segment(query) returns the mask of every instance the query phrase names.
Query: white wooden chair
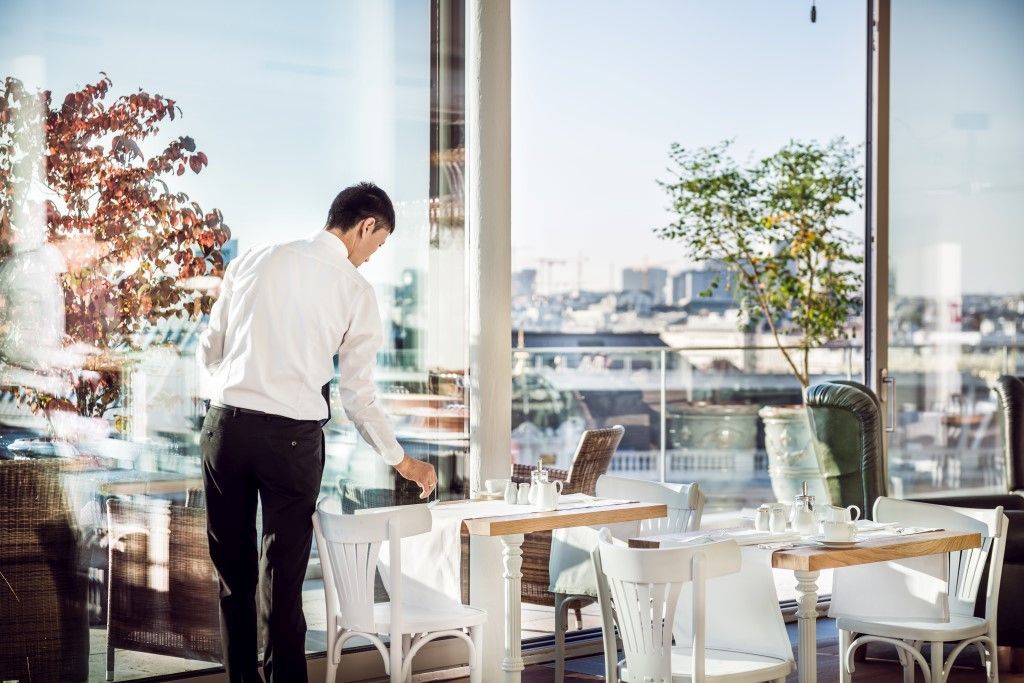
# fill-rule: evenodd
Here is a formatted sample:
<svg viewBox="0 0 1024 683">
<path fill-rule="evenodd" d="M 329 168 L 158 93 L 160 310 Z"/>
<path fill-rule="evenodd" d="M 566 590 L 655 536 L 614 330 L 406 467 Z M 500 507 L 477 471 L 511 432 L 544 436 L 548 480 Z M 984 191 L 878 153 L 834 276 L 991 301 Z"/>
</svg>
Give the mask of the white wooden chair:
<svg viewBox="0 0 1024 683">
<path fill-rule="evenodd" d="M 597 542 L 598 530 L 589 527 L 553 530 L 549 561 L 550 589 L 554 596 L 555 620 L 555 681 L 561 683 L 564 679 L 565 645 L 569 604 L 582 598 L 597 598 L 597 588 L 590 555 Z M 699 529 L 705 498 L 697 484 L 671 484 L 603 475 L 596 481 L 596 495 L 602 498 L 623 499 L 655 504 L 665 504 L 669 510 L 666 517 L 625 524 L 612 533 L 621 538 L 687 531 Z"/>
<path fill-rule="evenodd" d="M 334 683 L 344 643 L 352 637 L 363 637 L 376 647 L 384 659 L 384 665 L 392 683 L 404 683 L 411 680 L 413 658 L 427 642 L 441 637 L 453 636 L 466 641 L 469 650 L 470 681 L 480 683 L 483 679 L 481 656 L 482 629 L 487 616 L 484 611 L 457 604 L 406 604 L 402 602 L 401 538 L 427 532 L 431 527 L 431 511 L 424 505 L 402 506 L 362 512 L 357 515 L 342 515 L 340 501 L 330 496 L 320 502 L 313 517 L 314 530 L 322 567 L 327 608 L 327 662 L 326 683 Z M 388 541 L 390 602 L 374 604 L 374 582 L 381 544 Z M 380 636 L 389 636 L 389 648 Z"/>
<path fill-rule="evenodd" d="M 686 547 L 642 550 L 614 546 L 609 532 L 603 530 L 593 554 L 601 610 L 607 681 L 676 683 L 680 682 L 753 683 L 763 681 L 783 682 L 794 667 L 791 652 L 782 658 L 731 649 L 717 648 L 706 642 L 707 620 L 712 619 L 758 621 L 759 612 L 719 614 L 717 609 L 707 610 L 706 593 L 708 580 L 741 571 L 741 552 L 733 540 Z M 686 583 L 693 583 L 688 643 L 672 645 L 677 606 L 682 589 Z M 617 662 L 616 627 L 622 640 L 624 659 Z M 781 625 L 781 614 L 766 614 Z"/>
<path fill-rule="evenodd" d="M 926 682 L 945 683 L 955 658 L 968 647 L 975 646 L 981 655 L 989 681 L 998 681 L 998 668 L 996 656 L 996 617 L 1007 522 L 1002 508 L 988 509 L 973 509 L 953 507 L 881 497 L 875 502 L 874 519 L 880 522 L 897 522 L 908 526 L 935 527 L 953 531 L 981 533 L 982 548 L 949 553 L 948 599 L 950 620 L 946 622 L 924 619 L 892 618 L 872 618 L 838 615 L 837 624 L 840 636 L 841 682 L 848 683 L 854 670 L 853 656 L 857 648 L 870 642 L 885 642 L 896 646 L 906 681 L 913 681 L 915 662 L 921 666 Z M 867 590 L 877 590 L 876 579 L 868 572 L 858 572 L 855 583 L 837 575 L 835 590 L 848 590 L 855 594 Z M 984 617 L 974 617 L 975 600 L 987 564 L 988 578 Z M 944 657 L 944 643 L 957 642 L 949 657 Z M 926 661 L 921 651 L 925 642 L 930 644 L 930 662 Z"/>
</svg>

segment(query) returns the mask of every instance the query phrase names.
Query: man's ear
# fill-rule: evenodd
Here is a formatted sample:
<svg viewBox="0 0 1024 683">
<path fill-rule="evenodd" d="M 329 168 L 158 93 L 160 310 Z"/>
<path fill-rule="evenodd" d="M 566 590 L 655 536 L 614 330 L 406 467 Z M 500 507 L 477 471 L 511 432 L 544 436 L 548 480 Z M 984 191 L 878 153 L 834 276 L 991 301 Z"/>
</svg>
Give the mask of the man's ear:
<svg viewBox="0 0 1024 683">
<path fill-rule="evenodd" d="M 370 217 L 363 220 L 360 227 L 363 238 L 373 233 L 376 227 L 376 221 L 374 217 Z"/>
</svg>

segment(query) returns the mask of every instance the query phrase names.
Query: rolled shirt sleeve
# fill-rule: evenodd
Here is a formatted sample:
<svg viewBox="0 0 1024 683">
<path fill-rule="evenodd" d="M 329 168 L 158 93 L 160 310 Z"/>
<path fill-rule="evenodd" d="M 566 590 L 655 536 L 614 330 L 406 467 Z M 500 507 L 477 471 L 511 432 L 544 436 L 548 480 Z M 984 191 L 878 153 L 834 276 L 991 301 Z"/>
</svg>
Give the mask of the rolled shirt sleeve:
<svg viewBox="0 0 1024 683">
<path fill-rule="evenodd" d="M 374 380 L 374 372 L 377 354 L 383 343 L 380 320 L 375 296 L 371 287 L 365 286 L 355 307 L 351 323 L 339 347 L 339 385 L 342 404 L 345 412 L 365 441 L 378 452 L 388 465 L 397 465 L 404 457 L 404 451 L 395 438 L 393 426 L 390 419 L 377 401 Z"/>
<path fill-rule="evenodd" d="M 217 367 L 223 358 L 225 335 L 230 307 L 231 287 L 233 276 L 233 266 L 237 261 L 232 261 L 226 270 L 221 286 L 221 293 L 211 309 L 208 326 L 201 336 L 196 354 L 201 367 L 211 372 Z"/>
</svg>

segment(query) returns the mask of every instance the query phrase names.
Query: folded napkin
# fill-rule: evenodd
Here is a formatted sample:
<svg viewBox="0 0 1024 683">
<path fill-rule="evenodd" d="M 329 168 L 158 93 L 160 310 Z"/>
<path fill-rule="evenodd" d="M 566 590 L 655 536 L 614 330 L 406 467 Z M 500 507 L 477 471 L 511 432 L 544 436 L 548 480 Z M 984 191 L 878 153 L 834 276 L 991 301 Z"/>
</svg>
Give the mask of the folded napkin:
<svg viewBox="0 0 1024 683">
<path fill-rule="evenodd" d="M 774 533 L 744 528 L 736 528 L 705 531 L 687 532 L 658 536 L 662 547 L 700 544 L 723 540 L 732 540 L 741 546 L 750 546 L 763 544 L 790 543 L 800 540 L 801 536 L 796 532 L 789 531 L 782 533 Z"/>
</svg>

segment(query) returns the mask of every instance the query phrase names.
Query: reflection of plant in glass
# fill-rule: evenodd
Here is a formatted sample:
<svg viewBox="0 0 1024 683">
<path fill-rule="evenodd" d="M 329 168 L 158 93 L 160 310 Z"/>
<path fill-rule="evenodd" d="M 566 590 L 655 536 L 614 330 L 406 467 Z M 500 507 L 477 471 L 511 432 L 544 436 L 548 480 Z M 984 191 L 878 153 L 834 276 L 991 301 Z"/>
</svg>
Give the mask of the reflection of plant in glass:
<svg viewBox="0 0 1024 683">
<path fill-rule="evenodd" d="M 743 168 L 728 155 L 730 142 L 689 151 L 674 143 L 670 152 L 675 178 L 661 184 L 670 196 L 676 221 L 655 231 L 662 237 L 682 242 L 696 262 L 719 260 L 733 273 L 732 289 L 749 323 L 766 324 L 792 372 L 804 388 L 810 383 L 809 352 L 813 346 L 844 337 L 848 320 L 860 310 L 863 273 L 857 266 L 864 261 L 840 223 L 860 200 L 863 186 L 856 150 L 840 137 L 825 145 L 792 141 L 770 156 Z M 797 349 L 787 348 L 782 334 L 798 335 Z"/>
<path fill-rule="evenodd" d="M 172 192 L 162 177 L 200 171 L 209 163 L 190 136 L 179 137 L 162 147 L 155 139 L 161 126 L 181 113 L 174 100 L 140 91 L 106 102 L 112 82 L 104 74 L 102 79 L 68 95 L 54 107 L 49 91 L 29 92 L 17 78 L 6 78 L 0 101 L 0 257 L 23 253 L 49 241 L 63 252 L 68 267 L 60 276 L 64 299 L 65 344 L 87 345 L 104 353 L 135 349 L 139 335 L 162 318 L 198 316 L 209 311 L 213 299 L 201 290 L 180 287 L 182 279 L 222 273 L 221 248 L 230 235 L 218 209 L 206 212 L 183 192 Z M 106 369 L 95 382 L 81 383 L 68 395 L 57 396 L 26 390 L 33 408 L 45 407 L 52 400 L 69 401 L 81 415 L 101 416 L 117 401 L 121 387 L 117 370 Z M 142 148 L 157 150 L 147 157 Z"/>
</svg>

